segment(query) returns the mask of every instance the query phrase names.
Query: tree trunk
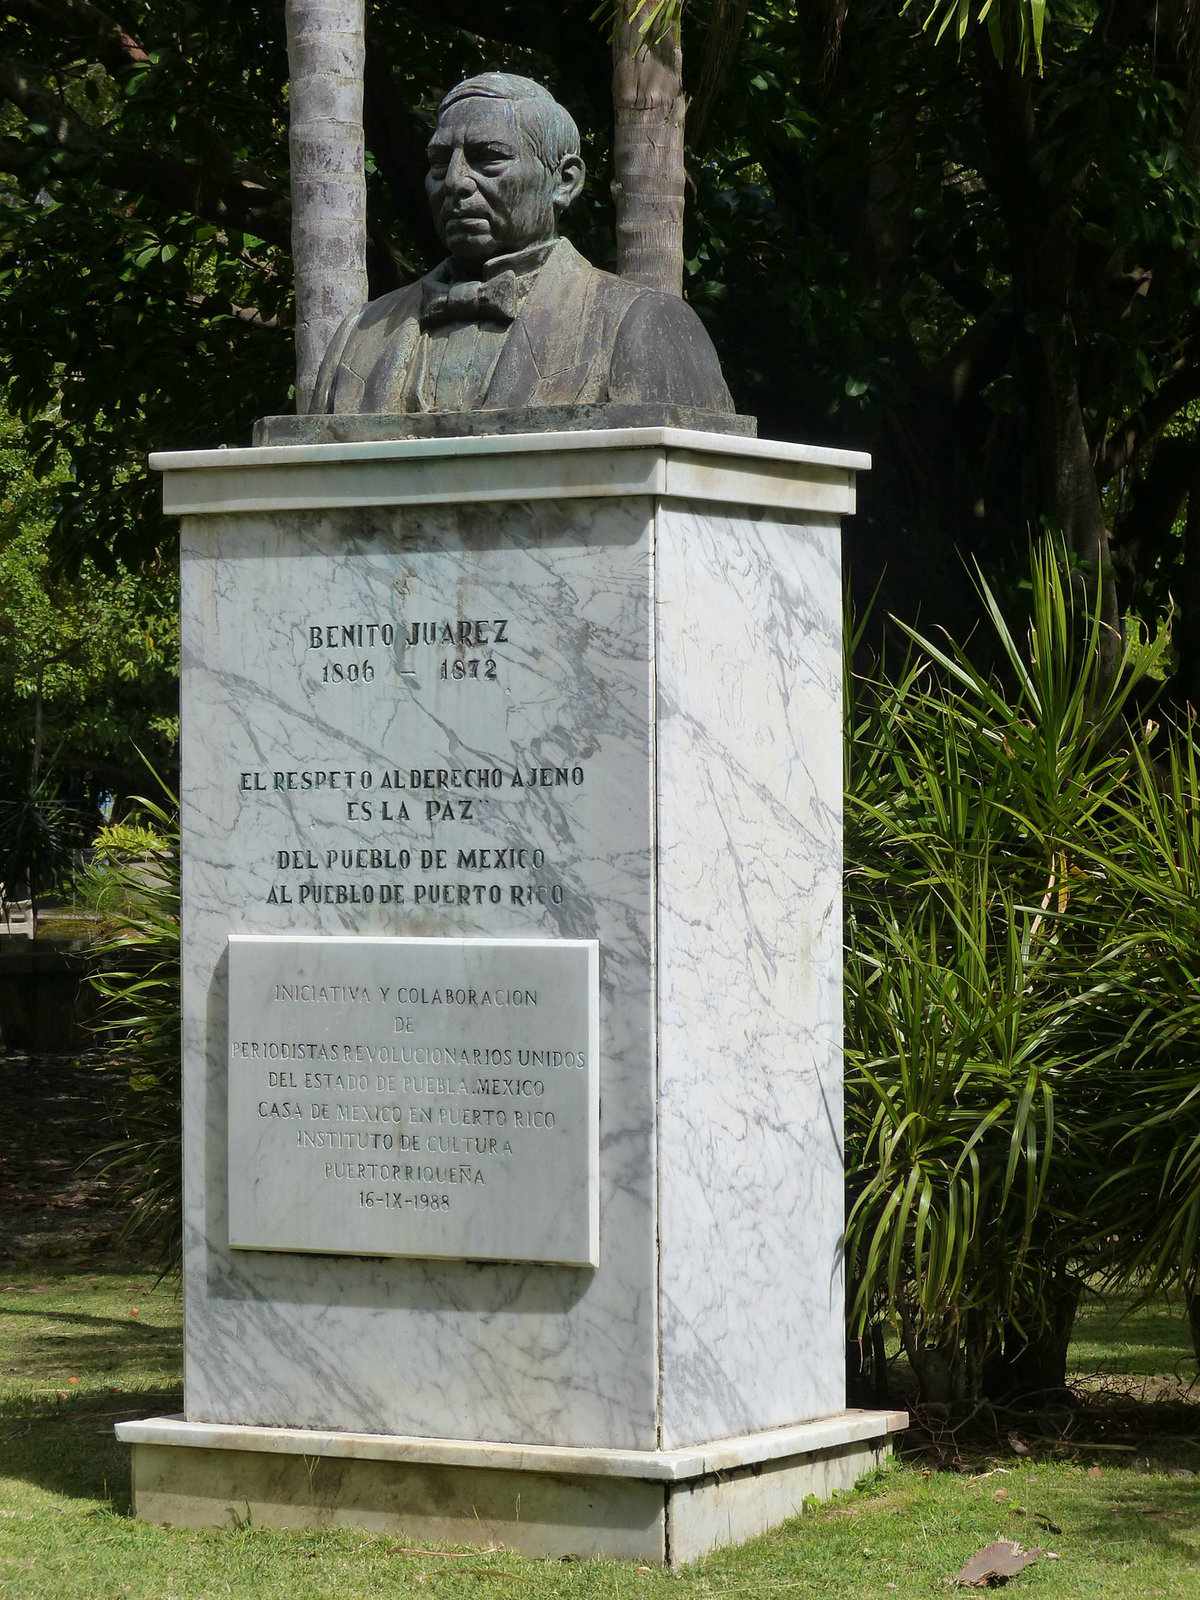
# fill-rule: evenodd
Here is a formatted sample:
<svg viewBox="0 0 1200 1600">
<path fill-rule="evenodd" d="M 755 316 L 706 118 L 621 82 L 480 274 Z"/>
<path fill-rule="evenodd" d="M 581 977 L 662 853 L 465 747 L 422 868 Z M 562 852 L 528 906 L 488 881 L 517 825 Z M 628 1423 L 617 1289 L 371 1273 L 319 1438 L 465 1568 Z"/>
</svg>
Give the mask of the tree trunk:
<svg viewBox="0 0 1200 1600">
<path fill-rule="evenodd" d="M 661 36 L 648 45 L 639 29 L 650 0 L 618 0 L 613 46 L 614 161 L 613 197 L 616 206 L 617 266 L 619 275 L 681 297 L 683 276 L 684 132 L 686 101 L 682 87 L 682 56 L 678 18 L 669 24 Z"/>
<path fill-rule="evenodd" d="M 888 1369 L 884 1326 L 878 1322 L 872 1322 L 860 1337 L 848 1336 L 846 1342 L 846 1374 L 848 1402 L 853 1405 L 884 1407 L 888 1399 Z"/>
<path fill-rule="evenodd" d="M 993 1350 L 986 1362 L 983 1385 L 988 1399 L 997 1403 L 1061 1401 L 1067 1395 L 1066 1372 L 1069 1346 L 1084 1280 L 1068 1272 L 1056 1272 L 1048 1280 L 1044 1289 L 1043 1322 L 1035 1326 L 1030 1318 L 1028 1333 L 1011 1324 L 1005 1328 L 1002 1349 Z"/>
<path fill-rule="evenodd" d="M 746 25 L 749 0 L 713 0 L 704 34 L 703 48 L 698 69 L 690 72 L 693 90 L 687 109 L 689 136 L 694 153 L 700 146 L 712 112 L 730 68 L 735 60 Z"/>
<path fill-rule="evenodd" d="M 1034 393 L 1038 402 L 1033 419 L 1039 452 L 1040 480 L 1044 502 L 1062 533 L 1067 549 L 1079 559 L 1083 588 L 1090 607 L 1097 607 L 1101 627 L 1099 643 L 1104 683 L 1112 682 L 1120 659 L 1122 625 L 1105 516 L 1085 429 L 1078 385 L 1069 351 L 1073 336 L 1068 318 L 1064 316 L 1058 329 L 1034 335 Z"/>
<path fill-rule="evenodd" d="M 339 323 L 367 300 L 363 117 L 364 0 L 285 0 L 290 77 L 290 123 L 289 140 L 293 218 L 292 241 L 295 280 L 296 410 L 302 414 L 308 409 L 320 362 Z"/>
<path fill-rule="evenodd" d="M 39 664 L 34 706 L 34 727 L 31 766 L 31 799 L 36 795 L 40 771 L 43 737 L 43 714 L 44 666 Z M 35 871 L 31 865 L 28 881 L 30 899 L 30 940 L 36 939 L 38 928 L 38 888 Z"/>
<path fill-rule="evenodd" d="M 936 1408 L 947 1417 L 966 1400 L 975 1398 L 969 1393 L 968 1362 L 958 1330 L 934 1329 L 924 1322 L 919 1312 L 914 1317 L 906 1307 L 898 1308 L 896 1324 L 902 1346 L 917 1384 L 919 1405 Z"/>
<path fill-rule="evenodd" d="M 1022 345 L 1030 443 L 1037 466 L 1037 511 L 1048 516 L 1079 563 L 1081 584 L 1103 622 L 1100 649 L 1104 679 L 1111 680 L 1121 653 L 1121 620 L 1106 521 L 1079 394 L 1072 307 L 1078 289 L 1078 196 L 1089 168 L 1085 166 L 1052 181 L 1045 176 L 1045 150 L 1031 71 L 1012 58 L 1003 66 L 996 62 L 989 43 L 981 40 L 979 50 L 984 118 L 992 165 L 989 176 L 1004 216 L 1010 246 L 1015 304 L 1025 328 Z"/>
<path fill-rule="evenodd" d="M 1189 1289 L 1186 1293 L 1185 1302 L 1193 1348 L 1198 1363 L 1200 1363 L 1200 1295 Z"/>
<path fill-rule="evenodd" d="M 1200 428 L 1195 434 L 1192 473 L 1188 493 L 1184 537 L 1184 558 L 1181 591 L 1178 598 L 1180 615 L 1172 630 L 1178 649 L 1177 696 L 1195 712 L 1200 712 Z M 1189 1298 L 1189 1307 L 1196 1302 Z"/>
</svg>

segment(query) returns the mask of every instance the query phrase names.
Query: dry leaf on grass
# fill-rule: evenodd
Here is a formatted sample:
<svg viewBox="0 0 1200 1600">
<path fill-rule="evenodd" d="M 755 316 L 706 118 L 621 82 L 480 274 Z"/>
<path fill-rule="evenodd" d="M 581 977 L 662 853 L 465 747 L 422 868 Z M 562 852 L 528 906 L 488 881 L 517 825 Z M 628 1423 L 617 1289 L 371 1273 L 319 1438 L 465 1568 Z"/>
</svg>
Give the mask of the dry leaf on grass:
<svg viewBox="0 0 1200 1600">
<path fill-rule="evenodd" d="M 1011 1541 L 998 1541 L 988 1545 L 971 1557 L 957 1575 L 955 1582 L 963 1586 L 982 1588 L 1005 1582 L 1022 1571 L 1025 1567 L 1046 1553 L 1040 1548 L 1024 1551 L 1020 1545 Z"/>
</svg>

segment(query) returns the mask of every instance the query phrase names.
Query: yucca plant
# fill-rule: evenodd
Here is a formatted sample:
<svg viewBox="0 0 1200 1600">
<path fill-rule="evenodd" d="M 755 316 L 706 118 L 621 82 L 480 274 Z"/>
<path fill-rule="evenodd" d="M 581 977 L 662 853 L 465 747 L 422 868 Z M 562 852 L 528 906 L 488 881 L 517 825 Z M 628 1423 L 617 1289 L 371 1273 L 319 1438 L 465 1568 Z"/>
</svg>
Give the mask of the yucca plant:
<svg viewBox="0 0 1200 1600">
<path fill-rule="evenodd" d="M 143 798 L 137 803 L 139 828 L 126 827 L 115 848 L 105 849 L 105 840 L 80 884 L 80 895 L 103 914 L 103 935 L 94 948 L 96 964 L 90 980 L 101 998 L 97 1026 L 107 1046 L 106 1072 L 115 1087 L 113 1116 L 122 1136 L 100 1153 L 108 1158 L 108 1170 L 123 1180 L 131 1205 L 123 1233 L 130 1243 L 153 1254 L 165 1271 L 178 1264 L 181 1236 L 181 1086 L 178 827 L 172 800 L 166 806 Z M 131 834 L 136 840 L 136 851 L 121 848 Z"/>
<path fill-rule="evenodd" d="M 1079 1072 L 1097 1105 L 1112 1108 L 1105 1132 L 1110 1155 L 1094 1198 L 1108 1281 L 1148 1293 L 1177 1285 L 1188 1303 L 1197 1355 L 1200 1360 L 1200 845 L 1200 775 L 1192 721 L 1161 733 L 1153 749 L 1133 747 L 1127 789 L 1115 804 L 1108 838 L 1096 846 L 1096 866 L 1111 883 L 1120 908 L 1108 941 L 1090 972 L 1094 997 L 1087 1019 L 1087 1046 Z"/>
<path fill-rule="evenodd" d="M 1114 679 L 1101 669 L 1100 618 L 1077 601 L 1066 565 L 1052 552 L 1031 557 L 1031 615 L 1022 637 L 981 581 L 994 669 L 980 669 L 964 647 L 904 630 L 910 652 L 900 673 L 852 681 L 847 707 L 847 1130 L 849 1209 L 846 1246 L 853 1332 L 881 1318 L 895 1327 L 926 1400 L 949 1402 L 1060 1382 L 1065 1340 L 1083 1276 L 1102 1248 L 1086 1196 L 1098 1185 L 1104 1124 L 1082 1075 L 1084 1020 L 1102 985 L 1089 975 L 1108 943 L 1121 897 L 1101 867 L 1097 850 L 1126 790 L 1139 731 L 1131 722 L 1132 646 Z"/>
<path fill-rule="evenodd" d="M 975 885 L 976 900 L 945 919 L 931 906 L 921 920 L 893 916 L 869 931 L 856 918 L 848 957 L 858 981 L 851 985 L 848 1027 L 854 1041 L 850 1081 L 853 1208 L 849 1244 L 859 1319 L 882 1310 L 895 1325 L 925 1397 L 943 1402 L 978 1393 L 996 1329 L 1012 1314 L 1031 1251 L 1053 1143 L 1052 1042 L 1045 1037 L 1052 1020 L 1038 986 L 1039 951 L 1010 904 L 1011 921 L 995 945 L 982 871 Z"/>
</svg>

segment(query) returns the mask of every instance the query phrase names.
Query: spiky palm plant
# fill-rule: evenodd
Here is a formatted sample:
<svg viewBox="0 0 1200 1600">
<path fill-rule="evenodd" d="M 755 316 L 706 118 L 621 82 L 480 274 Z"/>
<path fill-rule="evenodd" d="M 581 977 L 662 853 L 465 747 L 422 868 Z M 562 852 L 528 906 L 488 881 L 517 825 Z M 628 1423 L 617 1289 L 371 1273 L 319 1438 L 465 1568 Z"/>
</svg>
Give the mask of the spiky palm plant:
<svg viewBox="0 0 1200 1600">
<path fill-rule="evenodd" d="M 1099 1080 L 1086 1074 L 1090 1014 L 1105 1000 L 1098 968 L 1128 897 L 1100 860 L 1118 807 L 1128 802 L 1140 732 L 1131 713 L 1132 645 L 1115 677 L 1103 669 L 1099 617 L 1078 604 L 1065 565 L 1051 554 L 1032 557 L 1032 609 L 1024 638 L 1008 624 L 993 594 L 981 583 L 996 670 L 982 670 L 963 647 L 907 631 L 910 654 L 902 672 L 852 684 L 847 709 L 847 1134 L 850 1205 L 846 1250 L 852 1288 L 852 1327 L 883 1317 L 896 1327 L 926 1400 L 968 1400 L 1009 1384 L 1055 1381 L 1082 1276 L 1103 1249 L 1089 1200 L 1104 1175 L 1105 1119 L 1114 1106 L 1094 1103 Z M 1056 1361 L 1021 1359 L 1042 1346 Z"/>
<path fill-rule="evenodd" d="M 1096 1212 L 1105 1219 L 1103 1265 L 1108 1281 L 1146 1292 L 1179 1286 L 1188 1303 L 1197 1355 L 1200 1360 L 1200 768 L 1191 722 L 1181 728 L 1164 730 L 1153 752 L 1136 746 L 1131 753 L 1131 781 L 1115 806 L 1107 839 L 1096 847 L 1097 868 L 1111 882 L 1119 909 L 1110 937 L 1090 973 L 1097 999 L 1088 1018 L 1088 1048 L 1080 1071 L 1097 1105 L 1113 1108 L 1106 1127 L 1109 1158 L 1095 1197 Z"/>
</svg>

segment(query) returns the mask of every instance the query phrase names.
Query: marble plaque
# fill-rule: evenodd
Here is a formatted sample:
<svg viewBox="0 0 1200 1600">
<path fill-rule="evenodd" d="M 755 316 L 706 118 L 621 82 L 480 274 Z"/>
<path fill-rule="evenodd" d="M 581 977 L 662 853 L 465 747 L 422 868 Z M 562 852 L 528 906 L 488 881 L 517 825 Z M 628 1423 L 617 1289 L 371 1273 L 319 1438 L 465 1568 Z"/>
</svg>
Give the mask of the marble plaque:
<svg viewBox="0 0 1200 1600">
<path fill-rule="evenodd" d="M 598 943 L 587 940 L 234 935 L 229 940 L 229 1228 L 232 1248 L 344 1254 L 598 1265 Z"/>
</svg>

